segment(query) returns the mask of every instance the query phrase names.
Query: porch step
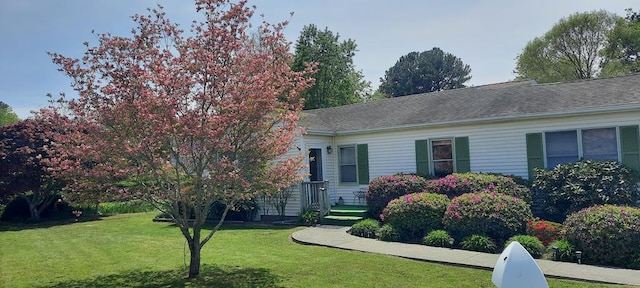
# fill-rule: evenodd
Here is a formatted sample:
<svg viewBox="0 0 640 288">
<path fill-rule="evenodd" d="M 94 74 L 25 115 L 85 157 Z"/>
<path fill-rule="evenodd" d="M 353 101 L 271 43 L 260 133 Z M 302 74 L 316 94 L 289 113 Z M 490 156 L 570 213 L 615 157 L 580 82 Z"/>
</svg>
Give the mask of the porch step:
<svg viewBox="0 0 640 288">
<path fill-rule="evenodd" d="M 363 219 L 363 217 L 355 216 L 335 216 L 329 215 L 322 218 L 321 223 L 325 225 L 346 226 L 351 226 L 357 222 Z"/>
<path fill-rule="evenodd" d="M 330 210 L 328 215 L 324 217 L 321 221 L 322 224 L 328 225 L 347 226 L 351 226 L 357 222 L 365 218 L 366 214 L 367 208 L 366 206 L 353 206 L 342 205 L 338 206 L 333 206 Z"/>
</svg>

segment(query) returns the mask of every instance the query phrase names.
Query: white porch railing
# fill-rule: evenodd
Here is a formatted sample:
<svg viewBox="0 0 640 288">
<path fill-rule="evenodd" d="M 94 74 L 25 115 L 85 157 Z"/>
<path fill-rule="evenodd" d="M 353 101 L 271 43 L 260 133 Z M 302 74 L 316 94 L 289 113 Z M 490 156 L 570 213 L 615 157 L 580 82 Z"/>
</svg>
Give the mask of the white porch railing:
<svg viewBox="0 0 640 288">
<path fill-rule="evenodd" d="M 320 217 L 327 215 L 330 209 L 331 205 L 330 201 L 327 187 L 328 185 L 328 181 L 313 181 L 309 182 L 301 182 L 302 201 L 302 205 L 303 209 L 311 209 L 318 210 L 320 214 Z"/>
</svg>

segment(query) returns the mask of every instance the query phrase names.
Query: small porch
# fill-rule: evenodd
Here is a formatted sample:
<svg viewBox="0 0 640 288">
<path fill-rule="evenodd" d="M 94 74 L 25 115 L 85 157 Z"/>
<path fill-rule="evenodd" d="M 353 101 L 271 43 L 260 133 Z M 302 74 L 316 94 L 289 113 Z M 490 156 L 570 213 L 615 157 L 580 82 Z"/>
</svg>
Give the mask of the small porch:
<svg viewBox="0 0 640 288">
<path fill-rule="evenodd" d="M 327 225 L 350 226 L 366 217 L 367 205 L 336 205 L 332 206 L 328 190 L 328 181 L 310 181 L 301 183 L 301 205 L 302 209 L 310 209 L 318 211 L 320 216 L 320 223 Z"/>
</svg>

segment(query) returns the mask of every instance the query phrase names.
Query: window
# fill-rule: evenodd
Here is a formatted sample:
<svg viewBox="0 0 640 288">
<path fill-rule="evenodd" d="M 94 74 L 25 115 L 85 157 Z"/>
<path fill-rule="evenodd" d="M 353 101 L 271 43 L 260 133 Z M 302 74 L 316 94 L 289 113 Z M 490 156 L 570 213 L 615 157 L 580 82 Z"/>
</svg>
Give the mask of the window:
<svg viewBox="0 0 640 288">
<path fill-rule="evenodd" d="M 598 129 L 582 130 L 582 141 L 583 157 L 584 159 L 599 160 L 618 160 L 618 148 L 615 128 L 606 128 L 604 129 Z"/>
<path fill-rule="evenodd" d="M 340 183 L 350 183 L 364 185 L 369 184 L 369 173 L 368 150 L 368 144 L 356 144 L 358 145 L 345 146 L 339 147 L 339 157 Z"/>
<path fill-rule="evenodd" d="M 469 137 L 457 137 L 445 139 L 427 139 L 415 141 L 416 173 L 423 176 L 430 175 L 441 177 L 455 172 L 462 173 L 470 171 Z"/>
<path fill-rule="evenodd" d="M 559 164 L 574 163 L 581 159 L 594 160 L 618 160 L 618 145 L 616 128 L 600 128 L 598 129 L 584 129 L 567 131 L 551 132 L 545 133 L 546 161 L 546 168 L 553 168 Z"/>
<path fill-rule="evenodd" d="M 563 131 L 561 132 L 550 132 L 546 133 L 545 137 L 547 152 L 547 163 L 548 167 L 554 167 L 559 164 L 575 162 L 579 160 L 577 136 L 577 131 Z"/>
<path fill-rule="evenodd" d="M 355 146 L 347 146 L 343 147 L 339 147 L 339 155 L 340 177 L 340 183 L 353 183 L 357 182 L 357 175 L 356 154 L 356 150 Z"/>
<path fill-rule="evenodd" d="M 435 140 L 431 142 L 431 149 L 433 157 L 433 175 L 438 177 L 442 177 L 447 175 L 453 173 L 454 169 L 452 142 L 450 138 L 446 140 Z"/>
<path fill-rule="evenodd" d="M 636 125 L 610 128 L 584 129 L 558 132 L 536 133 L 530 133 L 526 134 L 527 163 L 529 179 L 535 176 L 535 168 L 551 168 L 565 161 L 574 162 L 582 158 L 596 160 L 616 160 L 636 171 L 640 171 L 640 127 Z"/>
</svg>

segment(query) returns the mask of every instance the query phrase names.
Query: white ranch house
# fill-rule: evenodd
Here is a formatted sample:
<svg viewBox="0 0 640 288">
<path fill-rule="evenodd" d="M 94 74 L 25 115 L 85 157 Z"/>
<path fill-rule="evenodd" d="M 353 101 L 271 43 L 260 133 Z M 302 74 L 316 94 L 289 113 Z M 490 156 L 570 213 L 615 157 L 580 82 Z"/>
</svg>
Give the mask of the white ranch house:
<svg viewBox="0 0 640 288">
<path fill-rule="evenodd" d="M 626 76 L 563 83 L 537 84 L 533 81 L 518 81 L 406 96 L 337 107 L 304 111 L 304 117 L 299 124 L 307 129 L 307 134 L 298 139 L 290 153 L 306 153 L 309 166 L 309 183 L 293 193 L 286 210 L 286 216 L 296 216 L 307 203 L 317 201 L 306 190 L 317 188 L 317 183 L 325 183 L 330 203 L 337 203 L 341 197 L 345 204 L 364 204 L 364 200 L 357 197 L 355 192 L 366 188 L 369 181 L 378 176 L 402 173 L 444 175 L 453 172 L 494 172 L 529 177 L 533 167 L 552 167 L 559 163 L 574 162 L 580 159 L 610 159 L 617 160 L 632 168 L 640 170 L 640 73 Z"/>
</svg>

